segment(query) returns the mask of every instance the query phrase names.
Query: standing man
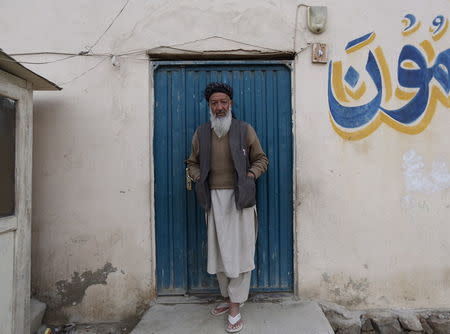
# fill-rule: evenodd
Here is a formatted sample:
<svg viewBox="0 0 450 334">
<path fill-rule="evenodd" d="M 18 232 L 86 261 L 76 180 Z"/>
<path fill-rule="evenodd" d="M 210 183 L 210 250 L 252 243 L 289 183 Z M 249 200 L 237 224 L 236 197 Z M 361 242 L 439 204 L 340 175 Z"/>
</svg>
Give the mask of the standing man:
<svg viewBox="0 0 450 334">
<path fill-rule="evenodd" d="M 247 300 L 250 286 L 251 272 L 255 267 L 254 260 L 257 227 L 256 212 L 256 191 L 255 180 L 267 170 L 268 160 L 262 149 L 254 129 L 248 124 L 232 117 L 232 88 L 226 84 L 217 82 L 208 84 L 204 92 L 205 98 L 208 102 L 210 110 L 210 122 L 200 125 L 195 132 L 192 141 L 192 152 L 187 161 L 189 176 L 196 182 L 195 187 L 198 202 L 205 209 L 208 233 L 208 254 L 207 271 L 211 274 L 216 274 L 222 296 L 226 301 L 216 306 L 210 313 L 217 316 L 228 312 L 227 332 L 237 332 L 242 329 L 243 323 L 240 313 L 240 304 Z"/>
</svg>

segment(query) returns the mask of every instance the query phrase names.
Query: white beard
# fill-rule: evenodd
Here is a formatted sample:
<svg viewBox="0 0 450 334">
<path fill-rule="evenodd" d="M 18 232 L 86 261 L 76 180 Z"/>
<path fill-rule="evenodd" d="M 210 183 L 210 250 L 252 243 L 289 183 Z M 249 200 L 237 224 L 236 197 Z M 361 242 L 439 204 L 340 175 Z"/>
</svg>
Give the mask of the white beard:
<svg viewBox="0 0 450 334">
<path fill-rule="evenodd" d="M 216 117 L 212 112 L 210 108 L 210 116 L 211 126 L 217 136 L 220 138 L 227 134 L 230 128 L 232 119 L 232 113 L 231 106 L 229 110 L 226 115 L 227 116 L 221 117 Z"/>
</svg>

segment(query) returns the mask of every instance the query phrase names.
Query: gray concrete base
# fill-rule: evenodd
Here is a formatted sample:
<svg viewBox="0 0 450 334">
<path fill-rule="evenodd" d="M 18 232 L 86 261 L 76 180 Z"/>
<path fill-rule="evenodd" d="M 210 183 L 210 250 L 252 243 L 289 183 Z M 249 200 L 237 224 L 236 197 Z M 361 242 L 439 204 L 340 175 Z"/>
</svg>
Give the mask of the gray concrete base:
<svg viewBox="0 0 450 334">
<path fill-rule="evenodd" d="M 248 302 L 242 307 L 241 312 L 244 322 L 244 327 L 241 333 L 268 334 L 280 333 L 287 334 L 293 333 L 298 334 L 335 334 L 318 304 L 314 302 L 283 300 L 278 302 Z M 154 304 L 130 334 L 182 334 L 194 333 L 198 334 L 205 333 L 212 334 L 225 332 L 226 315 L 215 317 L 209 313 L 214 304 L 196 303 L 186 303 L 182 304 Z"/>
<path fill-rule="evenodd" d="M 38 330 L 41 325 L 42 321 L 46 308 L 46 304 L 37 300 L 32 298 L 30 304 L 30 327 L 31 331 L 29 331 L 33 334 L 34 333 Z"/>
</svg>

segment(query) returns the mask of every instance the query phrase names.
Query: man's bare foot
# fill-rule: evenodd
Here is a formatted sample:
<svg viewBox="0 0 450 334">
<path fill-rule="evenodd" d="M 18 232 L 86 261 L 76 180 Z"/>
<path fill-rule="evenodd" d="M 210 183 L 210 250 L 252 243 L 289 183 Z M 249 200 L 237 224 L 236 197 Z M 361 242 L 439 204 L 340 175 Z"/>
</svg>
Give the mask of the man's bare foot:
<svg viewBox="0 0 450 334">
<path fill-rule="evenodd" d="M 229 305 L 229 314 L 233 317 L 240 313 L 240 303 L 236 303 L 230 302 Z"/>
<path fill-rule="evenodd" d="M 211 310 L 211 314 L 215 316 L 218 316 L 228 312 L 230 306 L 229 303 L 229 298 L 226 298 L 224 302 L 218 304 Z"/>
<path fill-rule="evenodd" d="M 243 327 L 243 323 L 240 312 L 237 315 L 233 316 L 229 314 L 228 317 L 228 319 L 226 329 L 227 332 L 232 333 L 239 332 Z"/>
</svg>

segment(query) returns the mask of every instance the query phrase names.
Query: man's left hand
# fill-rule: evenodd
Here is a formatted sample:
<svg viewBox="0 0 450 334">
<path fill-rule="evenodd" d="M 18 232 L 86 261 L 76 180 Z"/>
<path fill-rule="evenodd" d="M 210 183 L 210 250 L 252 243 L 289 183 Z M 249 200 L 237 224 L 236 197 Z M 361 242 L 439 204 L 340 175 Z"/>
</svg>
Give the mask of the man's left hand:
<svg viewBox="0 0 450 334">
<path fill-rule="evenodd" d="M 247 177 L 255 178 L 255 176 L 252 172 L 248 172 L 247 175 Z"/>
</svg>

